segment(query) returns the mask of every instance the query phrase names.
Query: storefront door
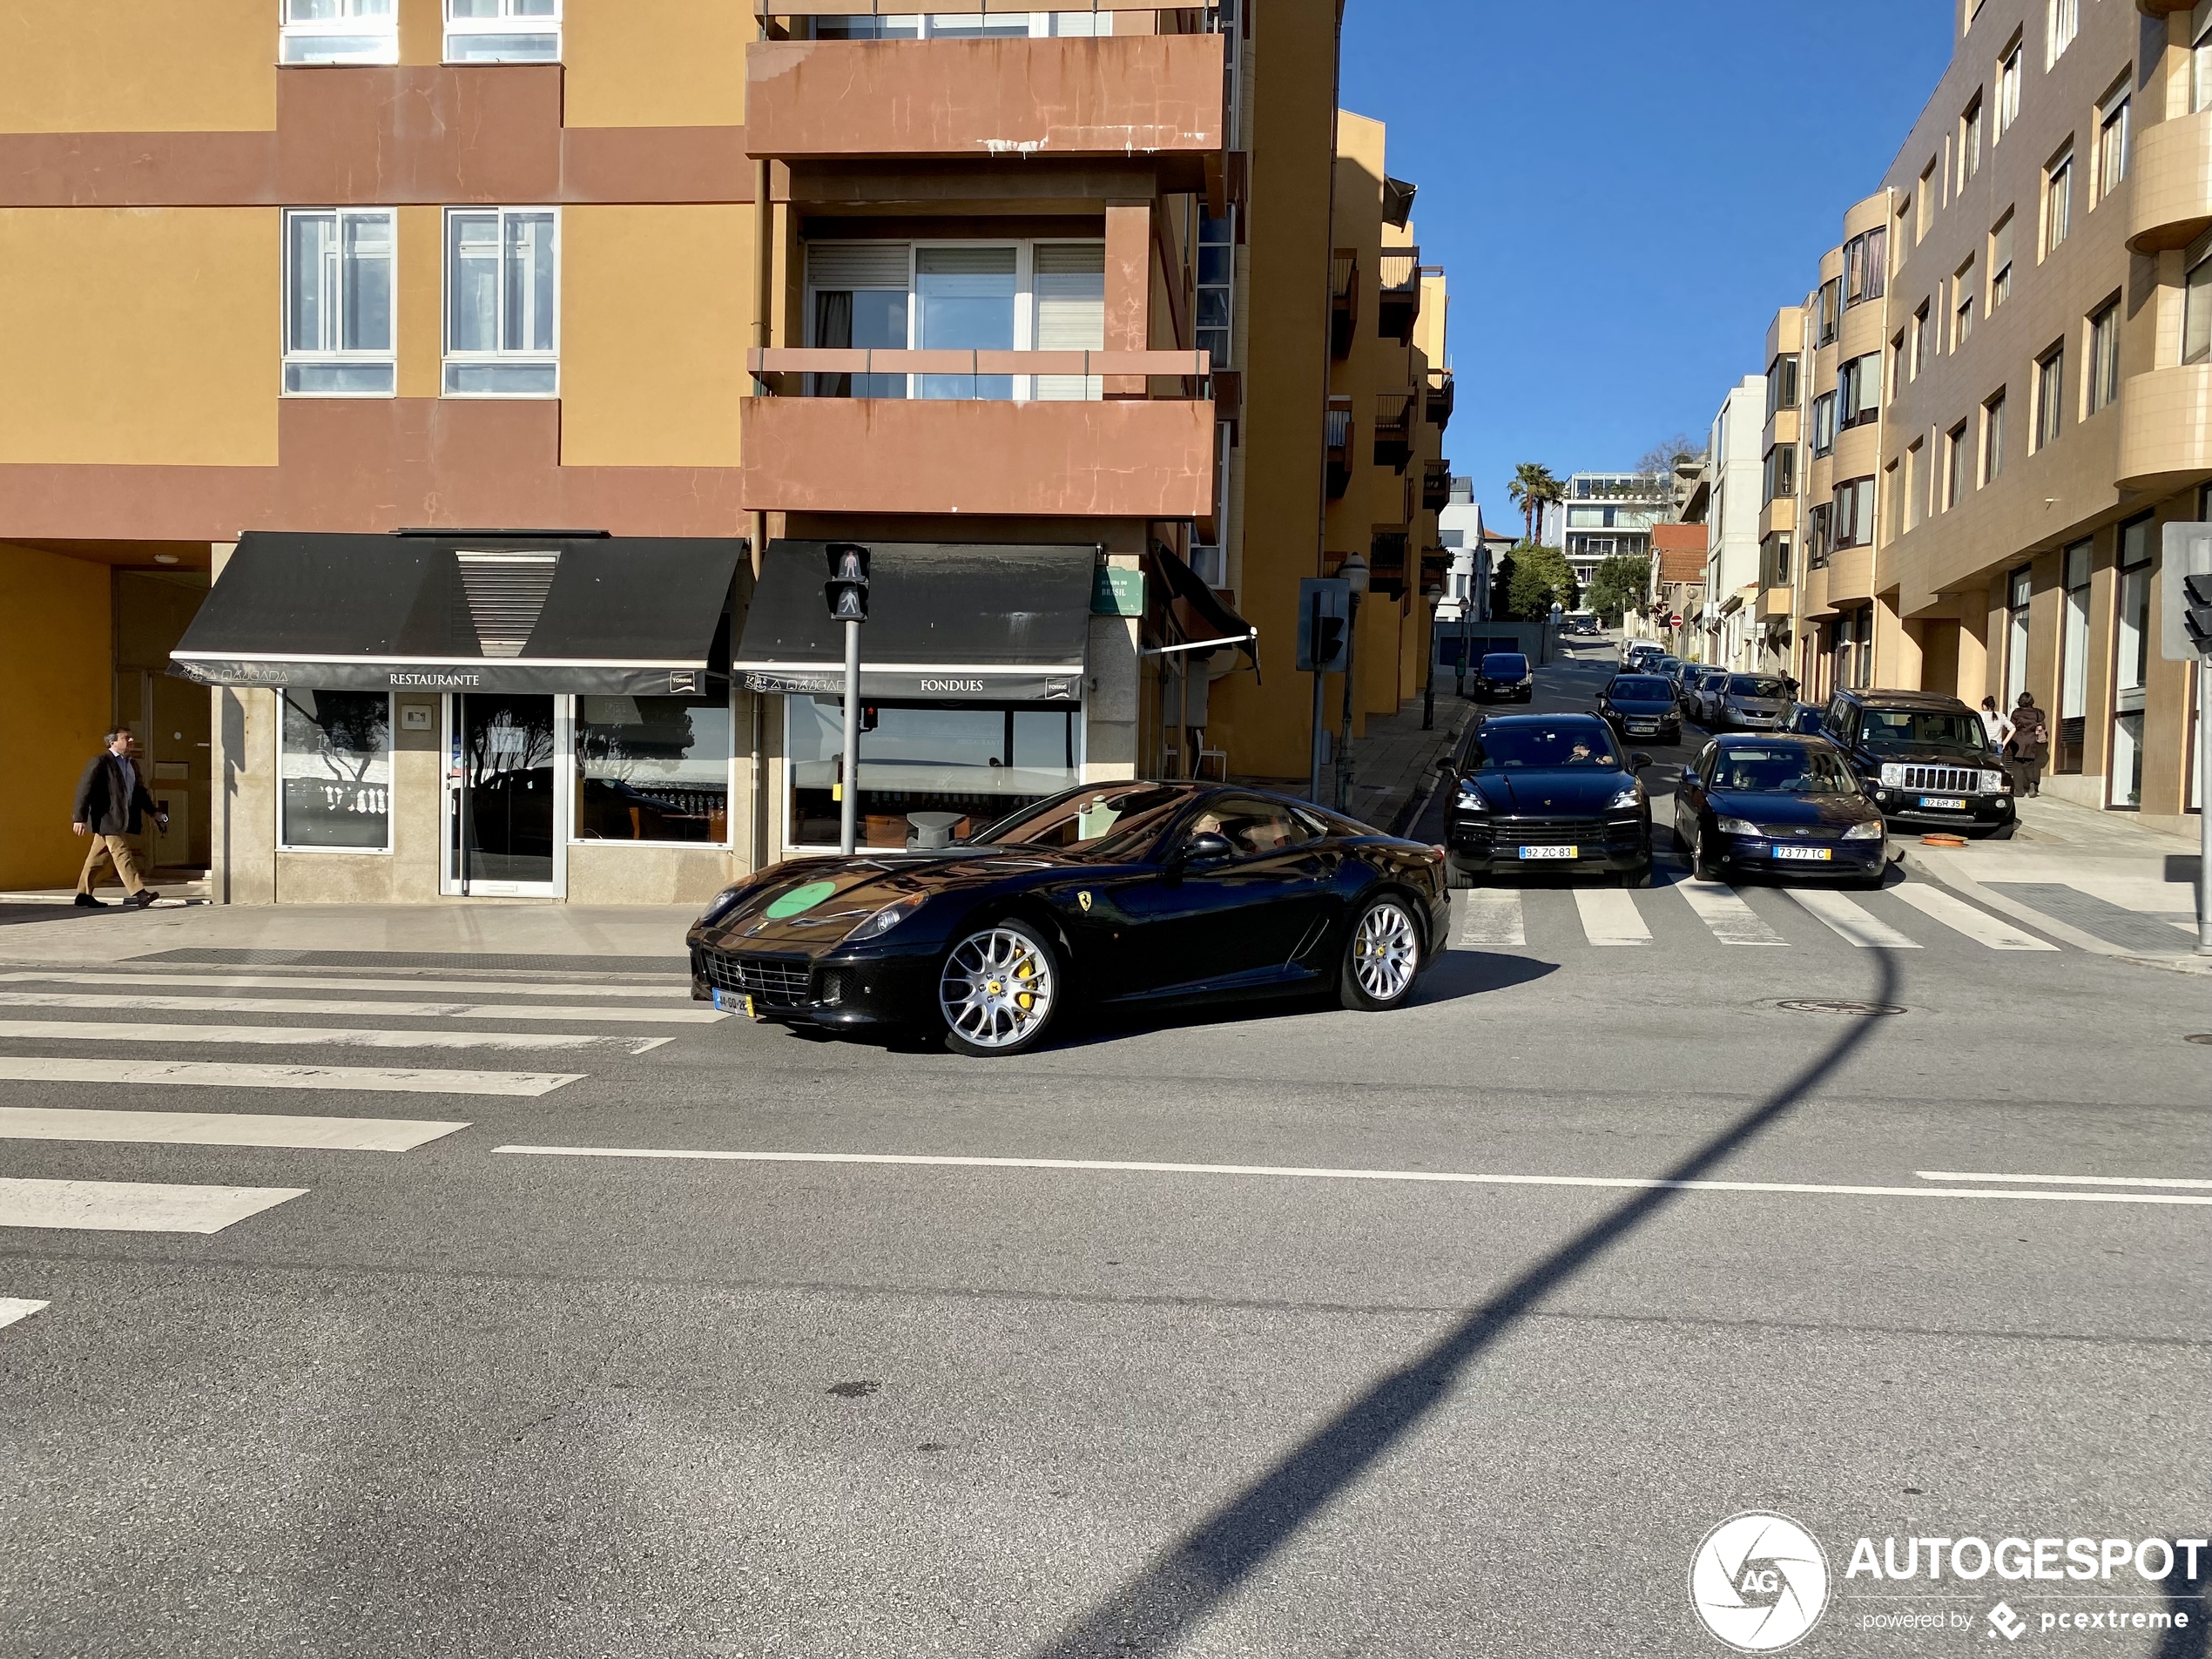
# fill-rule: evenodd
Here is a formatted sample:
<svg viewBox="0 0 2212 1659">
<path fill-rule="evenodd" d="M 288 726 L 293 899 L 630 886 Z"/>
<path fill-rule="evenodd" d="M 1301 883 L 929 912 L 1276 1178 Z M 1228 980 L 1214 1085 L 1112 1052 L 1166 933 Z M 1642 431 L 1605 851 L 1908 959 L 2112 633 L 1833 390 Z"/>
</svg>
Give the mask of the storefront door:
<svg viewBox="0 0 2212 1659">
<path fill-rule="evenodd" d="M 546 694 L 455 693 L 446 698 L 442 893 L 457 895 L 560 896 L 563 893 L 569 806 L 569 715 L 563 700 Z"/>
</svg>

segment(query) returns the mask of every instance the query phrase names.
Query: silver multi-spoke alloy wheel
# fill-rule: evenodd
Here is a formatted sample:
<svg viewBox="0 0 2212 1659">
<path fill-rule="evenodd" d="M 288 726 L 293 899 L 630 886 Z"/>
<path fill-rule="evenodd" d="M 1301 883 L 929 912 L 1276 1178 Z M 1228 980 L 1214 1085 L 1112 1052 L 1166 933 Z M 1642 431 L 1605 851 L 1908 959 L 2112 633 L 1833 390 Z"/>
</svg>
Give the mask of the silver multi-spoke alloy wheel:
<svg viewBox="0 0 2212 1659">
<path fill-rule="evenodd" d="M 941 1012 L 951 1035 L 965 1047 L 981 1051 L 1006 1051 L 1020 1047 L 1042 1030 L 1053 1010 L 1055 990 L 1055 967 L 1049 949 L 1023 929 L 1002 924 L 981 928 L 961 940 L 949 953 L 941 973 L 938 995 Z"/>
<path fill-rule="evenodd" d="M 1373 904 L 1360 916 L 1352 941 L 1351 968 L 1362 993 L 1375 1004 L 1395 1002 L 1410 988 L 1420 962 L 1420 935 L 1412 917 L 1397 900 L 1383 899 Z"/>
</svg>

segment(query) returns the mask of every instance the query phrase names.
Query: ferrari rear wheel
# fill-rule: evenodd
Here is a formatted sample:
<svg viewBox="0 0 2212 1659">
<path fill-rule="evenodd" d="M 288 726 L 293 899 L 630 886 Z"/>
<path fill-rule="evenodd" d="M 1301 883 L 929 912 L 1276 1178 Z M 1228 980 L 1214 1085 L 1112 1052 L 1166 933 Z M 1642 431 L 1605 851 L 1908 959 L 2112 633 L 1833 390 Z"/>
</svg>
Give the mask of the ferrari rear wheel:
<svg viewBox="0 0 2212 1659">
<path fill-rule="evenodd" d="M 1401 1006 L 1412 995 L 1420 964 L 1421 950 L 1420 929 L 1406 903 L 1395 896 L 1381 896 L 1369 901 L 1359 913 L 1352 929 L 1339 983 L 1339 998 L 1345 1008 L 1365 1011 L 1382 1011 Z"/>
<path fill-rule="evenodd" d="M 1006 920 L 978 928 L 954 943 L 941 972 L 937 999 L 948 1046 L 958 1052 L 986 1057 L 1025 1052 L 1040 1042 L 1055 1014 L 1062 980 L 1053 947 L 1042 935 L 1022 922 Z"/>
</svg>

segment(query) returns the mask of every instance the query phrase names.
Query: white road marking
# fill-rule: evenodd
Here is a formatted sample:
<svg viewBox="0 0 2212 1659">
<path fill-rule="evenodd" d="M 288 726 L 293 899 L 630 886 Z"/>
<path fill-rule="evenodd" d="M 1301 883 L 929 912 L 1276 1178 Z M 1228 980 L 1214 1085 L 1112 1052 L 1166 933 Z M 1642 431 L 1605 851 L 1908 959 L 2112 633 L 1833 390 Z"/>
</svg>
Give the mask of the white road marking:
<svg viewBox="0 0 2212 1659">
<path fill-rule="evenodd" d="M 1881 921 L 1844 895 L 1826 889 L 1787 888 L 1792 899 L 1849 942 L 1857 947 L 1902 949 L 1920 948 L 1917 941 Z"/>
<path fill-rule="evenodd" d="M 676 1040 L 671 1037 L 634 1037 L 586 1034 L 364 1029 L 341 1027 L 310 1027 L 21 1020 L 0 1019 L 0 1041 L 94 1041 L 101 1042 L 192 1042 L 250 1045 L 426 1049 L 483 1049 L 528 1051 L 610 1047 L 639 1055 Z"/>
<path fill-rule="evenodd" d="M 90 1082 L 129 1085 L 179 1085 L 354 1090 L 536 1097 L 585 1075 L 162 1061 L 0 1056 L 0 1082 Z"/>
<path fill-rule="evenodd" d="M 1716 938 L 1723 944 L 1743 946 L 1787 946 L 1788 942 L 1771 928 L 1731 887 L 1693 879 L 1677 883 L 1675 887 Z"/>
<path fill-rule="evenodd" d="M 1580 887 L 1575 888 L 1575 899 L 1588 941 L 1594 946 L 1637 946 L 1650 943 L 1651 933 L 1637 908 L 1632 894 L 1629 890 Z"/>
<path fill-rule="evenodd" d="M 303 1195 L 309 1190 L 118 1182 L 0 1178 L 0 1227 L 216 1233 L 242 1219 Z"/>
<path fill-rule="evenodd" d="M 1461 921 L 1454 944 L 1460 946 L 1525 947 L 1526 938 L 1521 893 L 1512 889 L 1477 888 L 1461 891 L 1457 896 L 1461 904 Z"/>
<path fill-rule="evenodd" d="M 404 1152 L 468 1127 L 468 1123 L 350 1117 L 35 1108 L 0 1108 L 0 1138 L 188 1145 L 212 1145 L 340 1150 Z"/>
<path fill-rule="evenodd" d="M 671 981 L 666 986 L 644 987 L 623 985 L 314 977 L 267 974 L 24 971 L 0 972 L 0 982 L 51 983 L 90 986 L 196 986 L 225 988 L 292 988 L 397 993 L 547 996 L 585 995 L 603 998 L 689 1000 L 689 981 Z"/>
<path fill-rule="evenodd" d="M 2165 1188 L 2212 1190 L 2212 1179 L 2131 1177 L 1986 1173 L 1966 1174 L 1938 1171 L 1915 1171 L 1919 1179 L 1933 1181 L 1964 1181 L 2098 1186 Z"/>
<path fill-rule="evenodd" d="M 302 999 L 1 991 L 0 1006 L 194 1012 L 478 1019 L 561 1022 L 617 1022 L 627 1023 L 716 1023 L 732 1016 L 706 1007 L 613 1008 L 572 1006 L 475 1005 L 445 1002 L 363 1002 Z"/>
<path fill-rule="evenodd" d="M 47 1301 L 0 1297 L 0 1327 L 10 1325 L 50 1305 Z"/>
<path fill-rule="evenodd" d="M 1907 882 L 1893 889 L 1894 896 L 1936 921 L 1993 949 L 2013 951 L 2058 951 L 2059 946 L 2033 936 L 1967 903 L 1945 889 L 1925 883 Z"/>
<path fill-rule="evenodd" d="M 2212 1196 L 2002 1190 L 1583 1176 L 1495 1174 L 1278 1166 L 953 1156 L 746 1151 L 513 1144 L 496 1147 L 496 1153 L 550 1157 L 1007 1169 L 1454 1184 L 1822 1195 L 1858 1197 L 1968 1198 L 2176 1205 L 2212 1205 Z"/>
</svg>

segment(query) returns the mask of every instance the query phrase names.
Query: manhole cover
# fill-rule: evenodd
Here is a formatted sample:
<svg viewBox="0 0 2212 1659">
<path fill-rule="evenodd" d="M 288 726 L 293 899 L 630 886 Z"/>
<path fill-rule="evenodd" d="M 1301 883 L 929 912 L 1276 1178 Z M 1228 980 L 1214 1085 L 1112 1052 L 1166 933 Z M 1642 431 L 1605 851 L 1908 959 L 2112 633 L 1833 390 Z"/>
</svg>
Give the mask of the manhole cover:
<svg viewBox="0 0 2212 1659">
<path fill-rule="evenodd" d="M 1784 1000 L 1775 1005 L 1780 1008 L 1788 1011 L 1858 1016 L 1902 1015 L 1908 1010 L 1900 1005 L 1849 1001 L 1805 1000 Z"/>
<path fill-rule="evenodd" d="M 2212 1046 L 2212 1033 L 2196 1034 L 2187 1035 L 2184 1040 L 2192 1043 L 2208 1046 Z"/>
</svg>

